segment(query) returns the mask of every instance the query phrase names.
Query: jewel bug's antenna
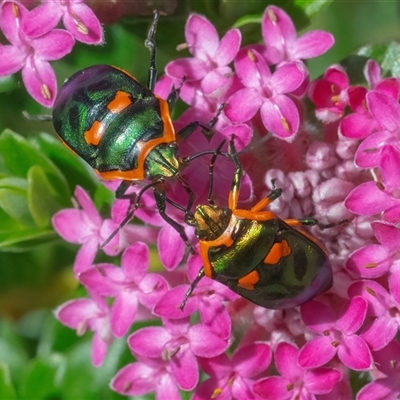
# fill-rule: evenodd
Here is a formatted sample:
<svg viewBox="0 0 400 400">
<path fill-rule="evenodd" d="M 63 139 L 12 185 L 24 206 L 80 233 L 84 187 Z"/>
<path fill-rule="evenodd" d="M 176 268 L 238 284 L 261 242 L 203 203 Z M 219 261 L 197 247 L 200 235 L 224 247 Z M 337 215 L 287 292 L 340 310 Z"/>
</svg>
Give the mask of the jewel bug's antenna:
<svg viewBox="0 0 400 400">
<path fill-rule="evenodd" d="M 183 311 L 183 309 L 187 301 L 200 280 L 205 276 L 204 268 L 201 268 L 198 274 L 194 280 L 191 284 L 187 292 L 186 293 L 184 298 L 182 302 L 179 306 L 179 309 Z"/>
<path fill-rule="evenodd" d="M 223 147 L 227 140 L 223 140 L 217 148 L 211 159 L 209 167 L 209 186 L 207 198 L 208 202 L 212 205 L 216 204 L 215 203 L 212 199 L 212 195 L 214 182 L 214 165 L 216 161 L 218 155 L 224 155 L 226 154 L 221 152 L 222 147 Z M 227 154 L 226 155 L 226 156 L 230 157 Z"/>
</svg>

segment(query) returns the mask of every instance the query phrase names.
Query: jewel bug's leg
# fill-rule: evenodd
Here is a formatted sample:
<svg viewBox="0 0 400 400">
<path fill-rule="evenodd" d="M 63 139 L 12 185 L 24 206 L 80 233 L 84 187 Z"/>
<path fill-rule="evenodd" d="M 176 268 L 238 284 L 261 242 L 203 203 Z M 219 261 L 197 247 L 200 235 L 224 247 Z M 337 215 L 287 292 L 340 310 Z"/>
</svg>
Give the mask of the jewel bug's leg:
<svg viewBox="0 0 400 400">
<path fill-rule="evenodd" d="M 268 205 L 279 197 L 280 197 L 282 193 L 282 189 L 278 188 L 274 188 L 270 193 L 268 196 L 263 199 L 252 208 L 251 208 L 250 212 L 254 212 L 255 213 L 260 211 Z"/>
<path fill-rule="evenodd" d="M 115 236 L 119 231 L 121 229 L 133 218 L 135 212 L 139 206 L 139 203 L 142 196 L 147 190 L 155 186 L 158 182 L 153 182 L 143 187 L 138 194 L 134 193 L 130 194 L 125 194 L 126 190 L 133 184 L 129 181 L 122 181 L 116 192 L 116 197 L 119 199 L 128 199 L 130 203 L 129 206 L 128 211 L 124 219 L 105 241 L 101 244 L 100 248 L 104 248 Z"/>
<path fill-rule="evenodd" d="M 194 280 L 191 284 L 187 292 L 186 293 L 184 298 L 182 302 L 179 307 L 182 311 L 188 299 L 191 295 L 194 289 L 198 283 L 205 275 L 204 268 L 202 267 Z"/>
<path fill-rule="evenodd" d="M 289 225 L 293 227 L 304 226 L 304 225 L 311 226 L 318 225 L 318 220 L 310 217 L 311 218 L 293 219 L 285 219 L 284 221 Z"/>
<path fill-rule="evenodd" d="M 149 90 L 153 92 L 157 79 L 156 55 L 156 46 L 155 37 L 159 15 L 159 11 L 154 11 L 153 21 L 148 32 L 147 40 L 146 38 L 145 42 L 145 46 L 149 49 L 150 53 L 150 65 L 148 73 L 148 81 L 147 86 Z"/>
<path fill-rule="evenodd" d="M 227 140 L 223 140 L 214 153 L 210 161 L 209 168 L 209 186 L 207 198 L 208 203 L 212 205 L 216 205 L 212 199 L 212 195 L 214 180 L 214 165 L 216 161 L 217 157 L 217 156 L 221 154 L 221 150 L 226 141 Z"/>
<path fill-rule="evenodd" d="M 195 198 L 195 194 L 184 179 L 180 176 L 178 178 L 181 183 L 183 187 L 186 191 L 188 193 L 189 197 L 188 203 L 185 212 L 185 217 L 186 219 L 186 214 L 191 213 L 190 211 L 193 205 Z"/>
<path fill-rule="evenodd" d="M 169 94 L 167 100 L 168 105 L 170 113 L 172 113 L 173 110 L 177 100 L 179 97 L 181 89 L 186 78 L 187 77 L 183 76 L 179 85 L 177 88 L 173 88 Z"/>
<path fill-rule="evenodd" d="M 201 127 L 203 133 L 206 137 L 210 137 L 213 128 L 217 122 L 220 115 L 225 105 L 223 102 L 219 107 L 215 116 L 210 120 L 208 124 L 204 124 L 198 121 L 195 121 L 190 123 L 178 131 L 176 135 L 178 141 L 186 139 L 199 127 Z"/>
<path fill-rule="evenodd" d="M 29 120 L 36 121 L 52 121 L 52 116 L 50 115 L 45 114 L 39 115 L 32 115 L 28 113 L 28 112 L 24 110 L 22 113 L 25 118 Z"/>
<path fill-rule="evenodd" d="M 158 190 L 154 188 L 154 194 L 156 202 L 157 208 L 161 217 L 176 230 L 182 239 L 185 243 L 191 254 L 194 254 L 194 251 L 191 245 L 184 229 L 182 225 L 181 225 L 166 214 L 165 210 L 166 206 L 166 197 Z"/>
<path fill-rule="evenodd" d="M 234 137 L 233 135 L 230 141 L 228 149 L 231 156 L 234 162 L 236 167 L 230 191 L 229 196 L 228 208 L 234 211 L 237 209 L 238 200 L 240 192 L 240 186 L 242 178 L 243 172 L 241 164 L 234 144 Z"/>
</svg>

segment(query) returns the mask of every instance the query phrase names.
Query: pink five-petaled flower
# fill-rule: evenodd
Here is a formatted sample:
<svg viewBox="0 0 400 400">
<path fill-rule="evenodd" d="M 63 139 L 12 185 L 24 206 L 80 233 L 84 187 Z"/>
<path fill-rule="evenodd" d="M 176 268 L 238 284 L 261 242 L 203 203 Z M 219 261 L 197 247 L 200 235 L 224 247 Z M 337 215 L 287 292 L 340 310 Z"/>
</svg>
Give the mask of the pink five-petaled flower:
<svg viewBox="0 0 400 400">
<path fill-rule="evenodd" d="M 81 0 L 45 0 L 42 4 L 30 11 L 22 23 L 22 27 L 25 33 L 31 38 L 35 38 L 55 28 L 62 18 L 65 27 L 77 40 L 87 44 L 102 44 L 104 39 L 101 25 L 98 19 L 92 10 Z"/>
<path fill-rule="evenodd" d="M 334 43 L 334 38 L 332 34 L 324 31 L 310 31 L 297 38 L 297 33 L 294 25 L 290 17 L 281 9 L 275 6 L 268 6 L 265 11 L 262 20 L 261 26 L 263 39 L 267 46 L 266 51 L 266 57 L 271 63 L 278 64 L 287 61 L 294 61 L 302 59 L 308 59 L 319 56 L 324 53 L 332 47 Z"/>
<path fill-rule="evenodd" d="M 92 364 L 97 367 L 101 365 L 107 352 L 108 347 L 114 339 L 110 326 L 110 311 L 105 299 L 91 292 L 91 298 L 82 298 L 69 301 L 58 307 L 55 311 L 56 318 L 63 324 L 73 329 L 76 329 L 79 336 L 83 335 L 87 330 L 91 330 L 95 332 L 92 342 L 91 356 Z"/>
<path fill-rule="evenodd" d="M 311 100 L 316 106 L 315 116 L 326 124 L 337 120 L 343 116 L 344 109 L 348 104 L 348 95 L 347 91 L 349 86 L 349 78 L 344 68 L 339 65 L 331 65 L 325 72 L 322 79 L 319 79 L 312 82 L 309 87 L 308 94 Z"/>
<path fill-rule="evenodd" d="M 302 62 L 298 61 L 286 63 L 279 67 L 272 73 L 265 59 L 256 49 L 247 47 L 240 50 L 234 62 L 236 71 L 245 88 L 240 89 L 227 99 L 224 112 L 232 122 L 243 122 L 251 120 L 259 109 L 262 121 L 266 129 L 279 138 L 289 141 L 293 140 L 299 128 L 300 119 L 298 110 L 293 100 L 286 95 L 294 91 L 301 85 L 308 74 L 306 67 Z"/>
<path fill-rule="evenodd" d="M 271 376 L 257 381 L 254 386 L 254 392 L 265 399 L 274 400 L 305 399 L 318 395 L 329 393 L 335 385 L 341 378 L 341 373 L 336 369 L 321 367 L 310 370 L 303 368 L 297 364 L 297 360 L 299 351 L 294 345 L 284 342 L 280 342 L 277 346 L 275 352 L 275 364 L 277 369 L 281 376 Z"/>
<path fill-rule="evenodd" d="M 369 399 L 395 400 L 399 398 L 400 388 L 400 343 L 394 340 L 381 350 L 373 353 L 376 368 L 387 376 L 385 377 L 381 377 L 363 387 L 357 395 L 356 400 L 371 400 Z"/>
<path fill-rule="evenodd" d="M 266 343 L 260 342 L 256 342 L 238 349 L 229 359 L 226 354 L 222 354 L 214 358 L 209 359 L 201 358 L 199 362 L 203 371 L 208 374 L 211 378 L 205 381 L 198 386 L 192 400 L 217 399 L 225 400 L 236 399 L 254 400 L 259 398 L 253 392 L 252 387 L 254 383 L 254 378 L 264 371 L 270 364 L 272 356 L 270 348 Z"/>
<path fill-rule="evenodd" d="M 208 358 L 217 356 L 225 351 L 229 345 L 228 340 L 222 339 L 212 332 L 203 324 L 190 325 L 189 317 L 178 320 L 174 320 L 162 319 L 163 327 L 147 327 L 139 330 L 132 334 L 128 339 L 129 346 L 134 355 L 153 358 L 159 358 L 169 361 L 172 373 L 179 388 L 183 390 L 193 390 L 199 382 L 199 374 L 197 357 L 204 357 Z"/>
<path fill-rule="evenodd" d="M 203 324 L 220 337 L 225 339 L 229 338 L 231 331 L 231 319 L 224 303 L 240 297 L 224 285 L 214 280 L 204 277 L 200 281 L 187 301 L 185 307 L 182 311 L 179 306 L 182 302 L 189 287 L 188 285 L 180 285 L 173 288 L 165 294 L 156 306 L 153 311 L 156 315 L 172 319 L 186 317 L 198 310 Z M 195 279 L 202 265 L 202 261 L 200 255 L 196 253 L 188 262 L 187 274 L 191 282 Z"/>
<path fill-rule="evenodd" d="M 91 292 L 95 292 L 102 296 L 115 298 L 111 310 L 111 326 L 113 334 L 119 338 L 125 335 L 133 322 L 138 312 L 139 303 L 150 309 L 152 309 L 162 295 L 166 292 L 168 285 L 164 278 L 157 274 L 147 274 L 149 262 L 149 251 L 147 245 L 138 241 L 126 249 L 122 255 L 121 264 L 121 268 L 115 266 L 111 264 L 98 264 L 80 274 L 78 278 Z"/>
<path fill-rule="evenodd" d="M 47 107 L 51 107 L 55 99 L 57 92 L 57 83 L 54 71 L 48 61 L 60 59 L 70 52 L 74 44 L 73 36 L 68 31 L 57 29 L 49 30 L 46 25 L 42 26 L 41 35 L 36 38 L 30 38 L 21 26 L 29 11 L 21 4 L 10 1 L 6 1 L 1 5 L 0 16 L 0 27 L 4 35 L 9 41 L 11 45 L 0 46 L 0 76 L 8 76 L 22 69 L 22 79 L 29 94 L 39 103 Z"/>
<path fill-rule="evenodd" d="M 349 295 L 357 296 L 361 296 L 368 301 L 368 310 L 367 314 L 368 318 L 375 317 L 362 331 L 361 336 L 372 350 L 380 350 L 390 342 L 396 335 L 400 327 L 400 319 L 399 315 L 400 305 L 400 285 L 398 280 L 393 282 L 391 289 L 391 293 L 388 293 L 386 289 L 378 283 L 374 281 L 363 280 L 354 283 L 349 289 Z"/>
<path fill-rule="evenodd" d="M 81 187 L 77 186 L 74 193 L 76 198 L 82 209 L 65 209 L 58 212 L 53 216 L 52 221 L 53 227 L 62 238 L 68 242 L 80 244 L 82 245 L 77 254 L 74 264 L 74 272 L 77 274 L 91 267 L 97 253 L 99 247 L 111 234 L 116 229 L 117 224 L 107 219 L 103 221 L 95 206 L 89 196 Z M 112 256 L 118 254 L 118 233 L 104 248 L 104 252 L 108 255 Z"/>
<path fill-rule="evenodd" d="M 360 296 L 355 296 L 344 304 L 338 316 L 335 313 L 329 306 L 318 301 L 311 301 L 301 306 L 301 316 L 306 326 L 311 330 L 320 336 L 309 341 L 300 349 L 298 360 L 299 365 L 304 368 L 310 368 L 319 367 L 327 363 L 337 354 L 341 362 L 346 366 L 356 371 L 365 370 L 371 367 L 372 360 L 371 353 L 365 341 L 359 336 L 356 333 L 360 328 L 364 321 L 367 310 L 367 301 Z"/>
<path fill-rule="evenodd" d="M 117 372 L 110 383 L 110 387 L 115 391 L 123 395 L 132 397 L 139 396 L 155 391 L 155 398 L 158 400 L 181 400 L 181 396 L 178 388 L 171 371 L 170 363 L 166 360 L 159 358 L 155 359 L 142 357 L 135 355 L 138 361 L 127 365 Z"/>
<path fill-rule="evenodd" d="M 361 277 L 373 279 L 386 275 L 390 270 L 389 281 L 395 283 L 400 281 L 399 273 L 397 272 L 399 263 L 398 256 L 398 252 L 400 240 L 400 229 L 395 225 L 382 221 L 375 221 L 370 223 L 375 235 L 380 244 L 371 244 L 360 248 L 353 252 L 346 263 L 346 268 Z"/>
<path fill-rule="evenodd" d="M 185 32 L 186 44 L 193 58 L 183 58 L 172 61 L 166 66 L 166 74 L 179 81 L 184 75 L 189 85 L 184 85 L 182 92 L 182 97 L 185 101 L 190 97 L 184 93 L 187 89 L 193 94 L 189 87 L 192 82 L 196 82 L 194 91 L 198 90 L 203 94 L 209 95 L 218 90 L 220 96 L 222 91 L 226 91 L 229 87 L 232 81 L 232 71 L 229 65 L 233 60 L 240 48 L 241 36 L 240 31 L 236 29 L 229 30 L 220 41 L 217 30 L 206 18 L 197 14 L 191 14 L 188 19 L 185 28 Z"/>
</svg>

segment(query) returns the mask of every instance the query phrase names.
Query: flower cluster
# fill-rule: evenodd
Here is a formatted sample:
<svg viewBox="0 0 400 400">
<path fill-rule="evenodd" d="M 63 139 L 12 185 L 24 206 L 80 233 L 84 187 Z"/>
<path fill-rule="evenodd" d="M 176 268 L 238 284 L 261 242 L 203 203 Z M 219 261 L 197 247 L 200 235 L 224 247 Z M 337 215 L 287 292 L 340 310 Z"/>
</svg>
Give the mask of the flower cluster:
<svg viewBox="0 0 400 400">
<path fill-rule="evenodd" d="M 76 40 L 89 44 L 103 44 L 103 31 L 99 21 L 90 8 L 80 0 L 44 0 L 42 4 L 29 11 L 19 0 L 7 0 L 2 3 L 0 10 L 0 29 L 11 44 L 5 45 L 0 45 L 0 57 L 2 61 L 0 65 L 0 77 L 8 76 L 21 70 L 23 82 L 28 92 L 38 103 L 51 108 L 57 95 L 57 80 L 49 61 L 57 60 L 70 53 Z M 66 30 L 56 28 L 61 19 Z"/>
<path fill-rule="evenodd" d="M 99 246 L 125 217 L 128 205 L 126 200 L 117 200 L 113 205 L 111 219 L 102 220 L 87 194 L 79 187 L 75 194 L 81 208 L 62 210 L 53 217 L 54 227 L 65 240 L 81 245 L 75 264 L 75 274 L 89 294 L 89 298 L 73 300 L 59 307 L 56 313 L 58 319 L 81 334 L 86 330 L 93 330 L 92 363 L 97 366 L 102 363 L 111 341 L 126 335 L 136 321 L 153 321 L 152 325 L 130 333 L 126 342 L 136 360 L 121 369 L 112 380 L 111 388 L 122 395 L 137 396 L 154 391 L 158 399 L 180 399 L 179 390 L 193 391 L 193 399 L 288 399 L 292 398 L 353 399 L 349 375 L 351 371 L 369 371 L 371 381 L 358 392 L 357 399 L 397 398 L 400 392 L 399 377 L 400 345 L 396 338 L 399 327 L 400 287 L 397 275 L 400 211 L 399 195 L 400 183 L 396 177 L 400 167 L 400 88 L 398 79 L 381 78 L 378 64 L 371 60 L 365 66 L 365 76 L 370 88 L 351 85 L 345 70 L 339 65 L 330 66 L 321 79 L 311 82 L 303 60 L 321 55 L 333 45 L 333 36 L 323 31 L 309 32 L 298 38 L 290 17 L 278 7 L 268 6 L 263 16 L 260 29 L 265 43 L 241 47 L 241 32 L 233 28 L 220 39 L 214 26 L 204 17 L 192 13 L 185 26 L 185 46 L 192 56 L 171 61 L 155 90 L 162 96 L 186 77 L 180 96 L 190 107 L 175 123 L 176 129 L 194 120 L 207 121 L 213 118 L 222 103 L 226 105 L 216 124 L 214 136 L 209 141 L 198 131 L 180 144 L 180 155 L 185 156 L 216 148 L 233 134 L 247 175 L 242 185 L 240 205 L 250 207 L 276 187 L 284 189 L 282 195 L 269 207 L 282 218 L 312 216 L 327 224 L 340 224 L 324 231 L 315 226 L 312 232 L 324 245 L 330 255 L 334 276 L 333 289 L 296 309 L 275 311 L 256 306 L 217 282 L 203 277 L 182 312 L 178 307 L 203 263 L 200 254 L 185 256 L 185 246 L 177 233 L 158 215 L 152 196 L 145 193 L 135 216 L 146 224 L 124 226 L 103 251 L 110 256 L 122 252 L 120 266 L 106 263 L 93 264 Z M 202 157 L 185 167 L 181 174 L 197 196 L 197 202 L 205 203 L 209 183 L 208 158 Z M 233 171 L 231 163 L 219 156 L 215 163 L 213 200 L 225 208 Z M 177 182 L 167 182 L 167 197 L 186 207 L 188 194 Z M 165 269 L 162 273 L 149 273 L 149 245 L 156 244 Z M 307 118 L 305 96 L 315 105 L 315 116 L 324 123 L 319 132 Z M 167 211 L 174 219 L 184 222 L 182 213 L 170 206 Z M 9 18 L 15 3 L 5 2 L 2 18 Z M 187 227 L 186 232 L 196 250 L 193 228 Z M 208 379 L 200 379 L 201 373 L 207 374 Z"/>
</svg>

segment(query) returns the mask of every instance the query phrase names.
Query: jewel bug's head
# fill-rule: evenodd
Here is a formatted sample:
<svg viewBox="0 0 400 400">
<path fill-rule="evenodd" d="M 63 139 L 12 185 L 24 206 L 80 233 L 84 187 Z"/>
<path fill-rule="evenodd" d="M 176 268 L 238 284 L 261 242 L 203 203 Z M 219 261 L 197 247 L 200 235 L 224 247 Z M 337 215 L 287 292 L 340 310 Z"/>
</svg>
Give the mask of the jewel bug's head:
<svg viewBox="0 0 400 400">
<path fill-rule="evenodd" d="M 227 208 L 221 208 L 214 205 L 199 205 L 196 209 L 194 216 L 192 225 L 196 226 L 196 234 L 199 239 L 208 241 L 217 239 L 225 231 L 229 224 L 230 219 L 232 214 L 231 210 Z"/>
<path fill-rule="evenodd" d="M 164 177 L 166 178 L 173 177 L 178 175 L 179 167 L 179 162 L 177 154 L 178 148 L 175 143 L 165 143 L 156 146 L 151 152 L 147 155 L 145 165 L 146 174 L 146 178 L 150 180 L 156 179 L 160 177 Z"/>
</svg>

